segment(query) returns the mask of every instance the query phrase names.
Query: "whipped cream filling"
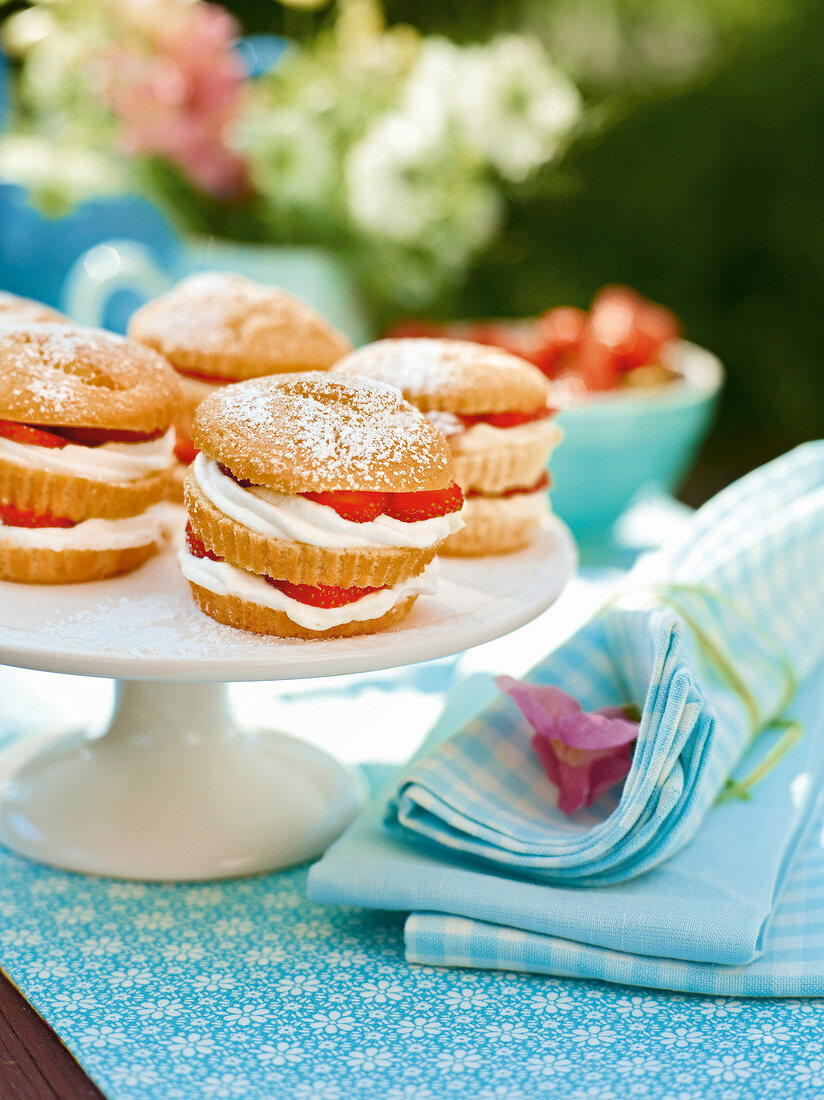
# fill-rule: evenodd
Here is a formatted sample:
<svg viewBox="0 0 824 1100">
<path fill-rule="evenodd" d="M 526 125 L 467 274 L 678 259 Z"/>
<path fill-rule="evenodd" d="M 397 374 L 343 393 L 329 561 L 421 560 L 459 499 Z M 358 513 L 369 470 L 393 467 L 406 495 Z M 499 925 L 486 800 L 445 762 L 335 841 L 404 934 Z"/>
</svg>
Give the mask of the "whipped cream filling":
<svg viewBox="0 0 824 1100">
<path fill-rule="evenodd" d="M 460 433 L 448 436 L 448 441 L 453 455 L 457 455 L 485 451 L 504 446 L 530 444 L 544 440 L 549 446 L 555 446 L 561 437 L 561 430 L 550 418 L 545 418 L 515 426 L 503 428 L 484 423 L 479 423 Z"/>
<path fill-rule="evenodd" d="M 68 443 L 64 448 L 49 448 L 19 443 L 0 436 L 0 457 L 31 467 L 53 472 L 60 472 L 96 481 L 120 483 L 138 480 L 169 468 L 172 464 L 175 441 L 174 429 L 170 429 L 162 436 L 153 440 L 132 443 L 112 442 L 93 447 Z"/>
<path fill-rule="evenodd" d="M 292 622 L 306 629 L 320 632 L 354 622 L 361 622 L 379 618 L 408 596 L 434 593 L 437 586 L 437 570 L 435 561 L 431 562 L 421 574 L 399 582 L 395 585 L 364 596 L 355 602 L 337 608 L 319 608 L 297 601 L 271 585 L 262 577 L 229 564 L 196 557 L 185 546 L 179 553 L 178 558 L 184 577 L 192 583 L 221 596 L 234 596 L 275 611 L 284 612 Z"/>
<path fill-rule="evenodd" d="M 222 473 L 215 461 L 200 453 L 192 465 L 194 476 L 201 491 L 214 507 L 238 523 L 268 538 L 280 539 L 333 549 L 382 547 L 429 548 L 465 526 L 459 512 L 424 520 L 404 522 L 382 514 L 373 521 L 358 523 L 342 518 L 333 508 L 310 500 L 298 494 L 285 494 L 263 487 L 244 488 L 231 478 Z"/>
<path fill-rule="evenodd" d="M 0 545 L 33 549 L 64 550 L 98 550 L 121 549 L 143 546 L 151 543 L 160 544 L 173 536 L 180 525 L 180 509 L 166 502 L 160 502 L 133 516 L 115 519 L 92 518 L 69 528 L 46 527 L 40 528 L 29 528 L 4 525 L 0 520 Z"/>
</svg>

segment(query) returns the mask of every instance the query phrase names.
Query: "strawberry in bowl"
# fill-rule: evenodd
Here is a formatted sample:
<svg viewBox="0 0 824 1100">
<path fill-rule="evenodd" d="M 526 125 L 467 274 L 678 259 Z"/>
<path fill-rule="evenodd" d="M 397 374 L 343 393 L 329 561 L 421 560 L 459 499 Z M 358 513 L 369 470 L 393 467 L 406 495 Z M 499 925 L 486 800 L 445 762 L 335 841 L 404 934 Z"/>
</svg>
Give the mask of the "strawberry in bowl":
<svg viewBox="0 0 824 1100">
<path fill-rule="evenodd" d="M 624 286 L 606 286 L 596 295 L 588 312 L 571 306 L 556 307 L 530 319 L 447 323 L 406 322 L 390 330 L 391 336 L 452 337 L 503 348 L 536 365 L 551 382 L 551 403 L 558 411 L 556 421 L 565 434 L 552 457 L 552 507 L 581 539 L 604 539 L 619 516 L 636 497 L 651 490 L 675 490 L 708 429 L 723 380 L 723 367 L 714 355 L 683 339 L 676 314 Z"/>
</svg>

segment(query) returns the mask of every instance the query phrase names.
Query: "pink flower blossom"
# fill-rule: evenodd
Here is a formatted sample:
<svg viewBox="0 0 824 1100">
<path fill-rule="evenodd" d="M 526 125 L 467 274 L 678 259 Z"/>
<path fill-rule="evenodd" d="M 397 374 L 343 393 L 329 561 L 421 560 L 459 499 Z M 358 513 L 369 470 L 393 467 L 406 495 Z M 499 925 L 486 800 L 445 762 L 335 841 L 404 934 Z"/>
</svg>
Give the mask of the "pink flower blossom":
<svg viewBox="0 0 824 1100">
<path fill-rule="evenodd" d="M 608 707 L 585 713 L 577 700 L 553 685 L 537 686 L 503 676 L 495 681 L 500 690 L 510 696 L 534 730 L 531 742 L 551 783 L 559 789 L 558 808 L 568 816 L 594 802 L 606 791 L 625 777 L 629 773 L 639 722 L 629 720 L 622 707 Z"/>
<path fill-rule="evenodd" d="M 102 60 L 105 97 L 120 122 L 123 147 L 128 154 L 147 154 L 163 157 L 178 167 L 196 186 L 217 197 L 228 198 L 245 189 L 246 163 L 226 144 L 225 129 L 239 111 L 245 74 L 232 46 L 238 30 L 230 15 L 218 5 L 162 0 L 158 3 L 142 3 L 138 0 L 120 0 L 122 30 L 119 39 Z"/>
</svg>

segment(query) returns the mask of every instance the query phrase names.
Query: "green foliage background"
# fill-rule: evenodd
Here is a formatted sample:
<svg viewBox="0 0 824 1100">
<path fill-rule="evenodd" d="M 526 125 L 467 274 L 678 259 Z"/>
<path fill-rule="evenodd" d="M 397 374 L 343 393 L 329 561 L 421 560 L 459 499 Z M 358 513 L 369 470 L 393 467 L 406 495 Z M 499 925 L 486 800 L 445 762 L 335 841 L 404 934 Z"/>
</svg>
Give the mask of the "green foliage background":
<svg viewBox="0 0 824 1100">
<path fill-rule="evenodd" d="M 562 301 L 584 305 L 603 282 L 624 281 L 677 310 L 690 337 L 718 352 L 729 370 L 729 385 L 712 438 L 686 492 L 689 499 L 702 499 L 738 474 L 801 441 L 824 434 L 824 218 L 821 211 L 824 194 L 824 5 L 818 0 L 751 0 L 738 4 L 707 1 L 705 7 L 723 41 L 723 50 L 697 83 L 678 89 L 621 87 L 587 89 L 616 120 L 570 154 L 555 193 L 514 206 L 502 240 L 475 268 L 466 284 L 439 305 L 442 315 L 530 314 Z M 552 8 L 552 0 L 535 3 L 473 3 L 468 0 L 395 0 L 386 6 L 390 20 L 405 19 L 424 29 L 463 38 L 540 20 Z M 248 0 L 232 6 L 249 30 L 278 28 L 297 35 L 310 33 L 328 15 L 300 13 Z M 639 5 L 622 4 L 627 20 Z"/>
</svg>

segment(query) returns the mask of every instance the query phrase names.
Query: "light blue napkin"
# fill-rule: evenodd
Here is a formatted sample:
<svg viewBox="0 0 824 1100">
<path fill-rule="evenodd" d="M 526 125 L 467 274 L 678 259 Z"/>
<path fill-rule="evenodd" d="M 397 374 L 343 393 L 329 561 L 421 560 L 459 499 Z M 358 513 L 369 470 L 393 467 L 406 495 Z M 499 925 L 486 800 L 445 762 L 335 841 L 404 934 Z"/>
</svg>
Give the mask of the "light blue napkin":
<svg viewBox="0 0 824 1100">
<path fill-rule="evenodd" d="M 824 858 L 820 851 L 824 781 L 824 665 L 815 666 L 824 646 L 824 444 L 808 444 L 742 480 L 694 515 L 688 539 L 658 559 L 659 575 L 677 580 L 663 609 L 615 611 L 594 620 L 537 669 L 537 682 L 557 682 L 592 707 L 639 697 L 650 680 L 636 761 L 622 793 L 567 821 L 555 812 L 552 791 L 528 745 L 529 733 L 508 701 L 497 697 L 489 681 L 466 683 L 450 700 L 447 712 L 402 781 L 393 785 L 395 811 L 384 828 L 385 797 L 377 800 L 311 871 L 309 893 L 320 901 L 414 911 L 406 929 L 409 959 L 431 963 L 522 968 L 702 992 L 756 995 L 824 994 L 824 905 L 816 892 L 824 880 Z M 733 798 L 712 806 L 732 769 L 740 781 L 766 761 L 772 762 L 745 802 Z M 802 734 L 789 749 L 783 727 L 769 727 L 752 740 L 752 730 L 780 711 Z M 806 837 L 805 855 L 772 920 L 791 862 Z M 671 612 L 677 603 L 692 627 Z M 797 678 L 806 680 L 788 705 Z"/>
<path fill-rule="evenodd" d="M 693 836 L 754 736 L 782 714 L 801 681 L 824 655 L 824 442 L 803 446 L 736 483 L 695 514 L 684 542 L 647 560 L 630 582 L 626 602 L 605 611 L 529 673 L 530 682 L 557 684 L 580 700 L 586 710 L 631 701 L 644 706 L 632 767 L 622 787 L 570 819 L 557 810 L 555 793 L 529 743 L 530 731 L 510 700 L 502 697 L 437 748 L 416 760 L 401 780 L 388 808 L 387 826 L 403 836 L 427 842 L 524 877 L 555 883 L 598 885 L 626 881 L 673 857 Z"/>
<path fill-rule="evenodd" d="M 531 904 L 543 906 L 556 933 L 546 934 L 438 912 L 412 912 L 405 925 L 406 958 L 409 962 L 443 966 L 466 966 L 595 979 L 709 995 L 791 997 L 824 995 L 824 684 L 823 665 L 811 675 L 791 710 L 804 726 L 804 738 L 757 787 L 750 802 L 729 803 L 711 812 L 692 843 L 665 865 L 632 882 L 592 891 L 532 886 Z M 498 907 L 499 917 L 517 924 L 524 898 L 518 897 L 518 883 L 478 873 L 474 892 L 499 892 L 507 901 Z M 417 861 L 415 873 L 419 909 L 436 896 L 449 912 L 462 913 L 461 902 L 451 905 Z M 769 842 L 769 830 L 777 830 L 786 849 Z M 604 922 L 613 922 L 612 935 L 603 935 Z M 767 905 L 770 891 L 776 899 L 771 914 Z M 759 855 L 767 854 L 766 864 L 759 870 Z M 597 916 L 584 912 L 594 902 Z M 632 931 L 639 922 L 644 932 Z"/>
<path fill-rule="evenodd" d="M 410 843 L 382 827 L 386 794 L 377 798 L 309 873 L 309 895 L 319 901 L 412 912 L 405 929 L 409 962 L 534 971 L 713 994 L 740 995 L 824 995 L 824 848 L 821 841 L 824 813 L 824 665 L 811 675 L 789 712 L 803 724 L 804 736 L 754 788 L 750 801 L 729 800 L 711 810 L 694 840 L 671 859 L 642 877 L 599 889 L 528 882 L 436 846 Z M 491 682 L 475 676 L 457 687 L 427 746 L 445 739 L 493 690 Z M 741 772 L 748 771 L 770 746 L 770 734 L 741 760 Z M 796 851 L 802 852 L 787 880 Z"/>
</svg>

